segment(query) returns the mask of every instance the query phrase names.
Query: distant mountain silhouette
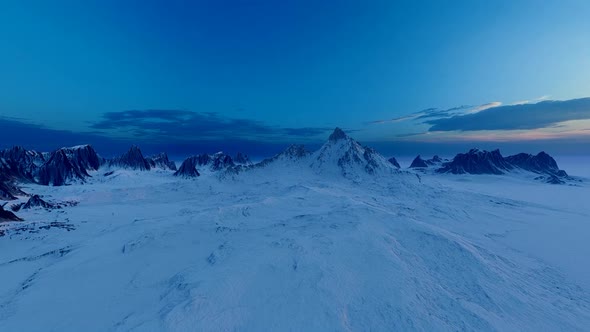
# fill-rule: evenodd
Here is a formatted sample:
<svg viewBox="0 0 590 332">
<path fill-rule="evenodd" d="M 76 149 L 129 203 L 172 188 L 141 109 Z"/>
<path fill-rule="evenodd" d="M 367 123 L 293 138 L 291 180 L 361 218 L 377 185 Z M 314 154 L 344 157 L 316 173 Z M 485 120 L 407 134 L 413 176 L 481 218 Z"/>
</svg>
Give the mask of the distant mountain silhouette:
<svg viewBox="0 0 590 332">
<path fill-rule="evenodd" d="M 544 152 L 534 155 L 522 153 L 506 157 L 502 156 L 499 150 L 487 151 L 472 149 L 468 153 L 458 154 L 454 157 L 452 161 L 443 163 L 441 167 L 435 170 L 439 173 L 467 174 L 494 174 L 498 175 L 510 172 L 525 171 L 542 175 L 534 179 L 553 184 L 563 184 L 569 179 L 568 174 L 564 171 L 559 169 L 557 163 L 551 156 Z"/>
</svg>

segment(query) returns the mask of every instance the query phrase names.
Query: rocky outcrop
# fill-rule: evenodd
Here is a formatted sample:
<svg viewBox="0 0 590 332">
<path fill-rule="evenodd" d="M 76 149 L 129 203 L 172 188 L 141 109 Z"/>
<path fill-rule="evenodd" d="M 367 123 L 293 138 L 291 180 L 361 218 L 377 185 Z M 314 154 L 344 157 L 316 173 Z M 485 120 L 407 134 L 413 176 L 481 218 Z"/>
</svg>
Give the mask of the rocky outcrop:
<svg viewBox="0 0 590 332">
<path fill-rule="evenodd" d="M 554 175 L 558 177 L 564 177 L 568 174 L 564 171 L 559 169 L 557 163 L 551 156 L 544 152 L 541 152 L 536 155 L 529 154 L 525 153 L 520 153 L 515 155 L 509 156 L 505 158 L 508 163 L 515 167 L 531 172 L 542 174 Z"/>
<path fill-rule="evenodd" d="M 336 128 L 333 133 L 329 136 L 328 141 L 317 151 L 311 157 L 311 166 L 317 173 L 325 173 L 338 172 L 347 177 L 356 179 L 366 174 L 372 175 L 379 174 L 390 174 L 398 169 L 387 160 L 373 149 L 362 145 L 344 133 L 340 128 Z"/>
<path fill-rule="evenodd" d="M 428 165 L 425 160 L 422 159 L 420 155 L 418 155 L 412 162 L 410 166 L 410 168 L 424 168 L 428 167 Z"/>
<path fill-rule="evenodd" d="M 146 159 L 151 168 L 158 168 L 166 170 L 171 170 L 176 171 L 177 169 L 175 162 L 169 160 L 169 159 L 166 153 L 163 152 L 156 155 L 154 155 Z"/>
<path fill-rule="evenodd" d="M 9 180 L 4 180 L 6 181 L 1 180 L 2 176 L 0 176 L 0 200 L 5 200 L 5 201 L 18 199 L 17 198 L 17 196 L 27 196 L 27 194 L 21 190 L 18 186 L 11 181 Z"/>
<path fill-rule="evenodd" d="M 0 172 L 10 179 L 21 182 L 35 182 L 44 185 L 53 185 L 58 186 L 66 184 L 71 180 L 84 180 L 84 178 L 89 176 L 88 170 L 96 170 L 100 167 L 101 159 L 90 145 L 75 146 L 77 147 L 62 148 L 50 153 L 42 153 L 26 150 L 21 147 L 14 147 L 0 152 Z"/>
<path fill-rule="evenodd" d="M 22 205 L 21 209 L 30 209 L 40 207 L 40 208 L 51 209 L 59 208 L 58 206 L 51 203 L 49 203 L 44 200 L 38 195 L 34 195 L 29 198 L 29 200 L 23 205 Z"/>
<path fill-rule="evenodd" d="M 425 160 L 424 158 L 423 160 L 419 154 L 412 162 L 410 166 L 410 168 L 428 168 L 428 167 L 441 165 L 444 161 L 444 160 L 437 155 L 433 156 L 433 158 Z"/>
<path fill-rule="evenodd" d="M 454 157 L 452 161 L 443 164 L 441 168 L 437 169 L 437 173 L 442 173 L 463 174 L 467 173 L 472 174 L 503 174 L 514 167 L 504 159 L 499 150 L 488 151 L 484 151 L 476 149 L 472 149 L 468 153 L 458 154 Z"/>
<path fill-rule="evenodd" d="M 390 157 L 388 160 L 389 162 L 397 168 L 401 168 L 400 164 L 398 162 L 395 157 Z"/>
<path fill-rule="evenodd" d="M 200 174 L 197 169 L 198 163 L 197 156 L 192 156 L 194 157 L 190 157 L 183 161 L 183 162 L 176 172 L 175 171 L 174 176 L 189 178 L 199 177 L 201 175 Z"/>
<path fill-rule="evenodd" d="M 435 171 L 442 173 L 462 174 L 466 173 L 473 174 L 504 174 L 508 172 L 524 171 L 542 175 L 536 177 L 535 180 L 553 184 L 565 184 L 568 180 L 572 180 L 564 170 L 560 170 L 555 160 L 545 152 L 541 152 L 536 155 L 521 153 L 503 158 L 499 150 L 489 151 L 484 151 L 473 149 L 465 154 L 458 154 L 452 161 L 443 163 L 441 167 Z"/>
<path fill-rule="evenodd" d="M 45 185 L 61 186 L 76 180 L 83 181 L 85 178 L 90 176 L 87 172 L 85 168 L 81 167 L 80 165 L 69 158 L 65 150 L 61 149 L 53 152 L 47 162 L 43 164 L 38 173 L 38 184 Z"/>
<path fill-rule="evenodd" d="M 43 154 L 32 150 L 27 150 L 20 146 L 17 146 L 4 150 L 0 150 L 0 173 L 4 174 L 5 177 L 24 182 L 34 182 L 37 173 L 40 166 L 45 162 L 45 158 Z"/>
<path fill-rule="evenodd" d="M 117 167 L 127 169 L 137 170 L 142 171 L 146 171 L 151 169 L 149 162 L 145 159 L 141 151 L 137 146 L 133 145 L 126 153 L 119 157 L 111 159 L 107 162 L 110 167 Z"/>
<path fill-rule="evenodd" d="M 91 145 L 78 145 L 80 146 L 60 148 L 64 152 L 72 164 L 75 164 L 77 168 L 82 169 L 87 171 L 94 170 L 98 170 L 102 163 L 102 159 L 96 152 Z"/>
<path fill-rule="evenodd" d="M 243 165 L 245 166 L 252 165 L 252 163 L 247 155 L 243 154 L 240 152 L 239 151 L 233 159 L 234 163 L 238 165 Z"/>
<path fill-rule="evenodd" d="M 0 205 L 0 222 L 20 221 L 22 221 L 24 220 L 20 218 L 13 213 L 13 212 L 5 210 L 4 207 L 6 204 Z"/>
<path fill-rule="evenodd" d="M 264 167 L 275 164 L 292 164 L 301 160 L 309 156 L 311 153 L 305 149 L 304 145 L 291 145 L 282 152 L 270 158 L 265 159 L 254 166 L 257 167 Z"/>
</svg>

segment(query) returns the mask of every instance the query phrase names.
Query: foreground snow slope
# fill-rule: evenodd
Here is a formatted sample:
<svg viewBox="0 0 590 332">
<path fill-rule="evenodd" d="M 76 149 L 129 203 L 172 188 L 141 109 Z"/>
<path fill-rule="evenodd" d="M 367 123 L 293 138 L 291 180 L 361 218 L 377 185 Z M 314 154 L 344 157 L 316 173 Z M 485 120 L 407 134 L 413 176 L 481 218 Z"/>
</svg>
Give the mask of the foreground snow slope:
<svg viewBox="0 0 590 332">
<path fill-rule="evenodd" d="M 295 167 L 276 168 L 272 165 L 219 180 L 215 175 L 191 180 L 179 179 L 166 172 L 141 173 L 121 170 L 106 178 L 94 173 L 93 183 L 56 188 L 35 186 L 33 191 L 58 200 L 79 200 L 79 206 L 50 211 L 31 210 L 20 213 L 26 222 L 0 225 L 7 235 L 0 237 L 0 331 L 89 331 L 168 330 L 172 331 L 285 330 L 313 331 L 468 330 L 583 330 L 590 326 L 590 286 L 581 281 L 584 271 L 557 264 L 555 258 L 536 251 L 544 243 L 555 241 L 552 230 L 564 224 L 577 225 L 571 231 L 589 233 L 590 208 L 586 205 L 575 209 L 556 200 L 550 205 L 529 197 L 529 192 L 543 190 L 550 196 L 556 187 L 540 183 L 531 184 L 534 188 L 509 195 L 502 194 L 523 184 L 508 178 L 494 179 L 504 190 L 495 193 L 482 189 L 490 186 L 465 185 L 447 177 L 418 179 L 412 174 L 401 173 L 358 182 Z M 559 195 L 590 195 L 588 187 L 563 187 Z M 570 246 L 568 239 L 578 234 L 560 233 L 562 247 Z M 522 245 L 514 234 L 526 234 L 532 246 Z M 587 253 L 564 250 L 581 262 Z"/>
</svg>

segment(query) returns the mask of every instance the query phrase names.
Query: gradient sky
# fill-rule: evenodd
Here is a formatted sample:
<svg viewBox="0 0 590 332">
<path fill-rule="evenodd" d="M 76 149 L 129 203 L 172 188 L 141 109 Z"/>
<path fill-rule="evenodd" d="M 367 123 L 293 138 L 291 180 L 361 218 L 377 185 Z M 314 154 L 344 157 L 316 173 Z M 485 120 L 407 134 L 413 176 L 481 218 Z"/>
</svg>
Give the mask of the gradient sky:
<svg viewBox="0 0 590 332">
<path fill-rule="evenodd" d="M 527 141 L 532 149 L 542 149 L 542 144 L 551 143 L 558 152 L 579 143 L 590 154 L 590 99 L 578 99 L 590 96 L 590 1 L 576 1 L 288 1 L 6 1 L 0 1 L 0 139 L 3 145 L 21 144 L 23 134 L 54 135 L 51 144 L 72 145 L 91 140 L 130 140 L 140 144 L 199 146 L 195 141 L 208 141 L 211 149 L 227 147 L 230 141 L 261 153 L 265 145 L 291 142 L 318 143 L 337 125 L 349 130 L 357 139 L 395 150 L 422 144 L 521 144 Z"/>
</svg>

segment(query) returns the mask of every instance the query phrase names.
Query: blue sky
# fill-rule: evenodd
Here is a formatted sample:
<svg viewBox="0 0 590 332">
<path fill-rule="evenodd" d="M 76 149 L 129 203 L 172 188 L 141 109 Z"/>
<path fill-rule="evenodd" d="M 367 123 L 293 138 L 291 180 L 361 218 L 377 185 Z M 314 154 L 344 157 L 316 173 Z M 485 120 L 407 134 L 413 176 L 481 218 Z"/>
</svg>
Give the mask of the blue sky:
<svg viewBox="0 0 590 332">
<path fill-rule="evenodd" d="M 78 144 L 80 140 L 128 141 L 157 147 L 179 145 L 199 149 L 205 140 L 211 150 L 237 144 L 262 154 L 268 147 L 290 142 L 319 143 L 335 125 L 350 130 L 360 141 L 373 142 L 392 152 L 435 143 L 448 146 L 529 144 L 530 149 L 540 149 L 549 141 L 558 151 L 574 144 L 587 147 L 590 140 L 590 101 L 582 98 L 590 96 L 590 1 L 148 1 L 7 1 L 0 1 L 0 138 L 4 145 L 22 144 L 23 135 L 43 135 L 56 130 L 54 145 Z M 549 107 L 547 100 L 564 101 Z M 486 126 L 490 121 L 503 124 Z"/>
</svg>

